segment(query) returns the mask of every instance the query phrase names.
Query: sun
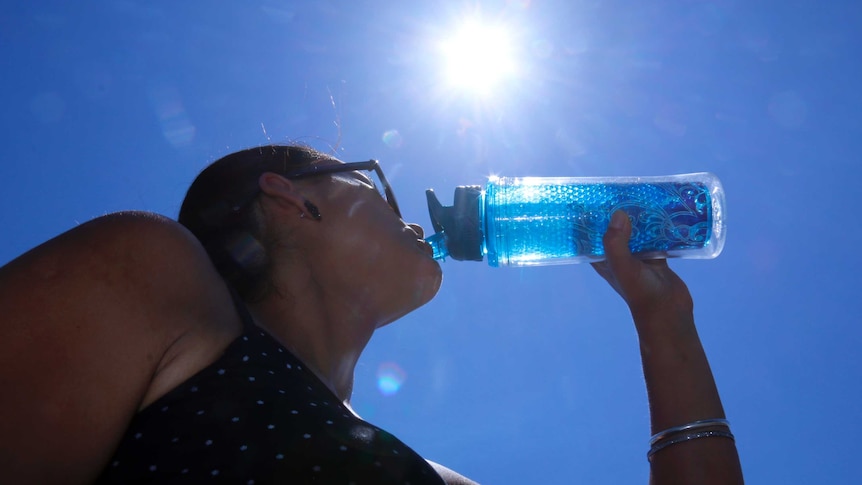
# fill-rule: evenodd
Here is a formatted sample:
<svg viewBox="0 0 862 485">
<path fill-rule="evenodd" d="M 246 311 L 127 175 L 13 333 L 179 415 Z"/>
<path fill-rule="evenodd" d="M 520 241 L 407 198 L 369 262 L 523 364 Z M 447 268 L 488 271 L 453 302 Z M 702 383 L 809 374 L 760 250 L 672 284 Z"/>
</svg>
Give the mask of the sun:
<svg viewBox="0 0 862 485">
<path fill-rule="evenodd" d="M 476 20 L 466 21 L 453 31 L 439 46 L 442 57 L 444 79 L 449 87 L 483 95 L 491 95 L 498 86 L 516 74 L 517 62 L 512 37 L 504 25 L 487 24 Z"/>
</svg>

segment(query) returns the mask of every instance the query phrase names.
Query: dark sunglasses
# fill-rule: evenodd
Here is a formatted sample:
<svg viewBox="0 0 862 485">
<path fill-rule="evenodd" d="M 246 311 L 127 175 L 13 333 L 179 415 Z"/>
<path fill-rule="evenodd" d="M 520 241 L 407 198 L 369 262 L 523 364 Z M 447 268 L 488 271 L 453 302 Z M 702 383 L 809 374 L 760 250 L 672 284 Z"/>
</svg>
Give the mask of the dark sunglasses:
<svg viewBox="0 0 862 485">
<path fill-rule="evenodd" d="M 372 179 L 371 182 L 384 198 L 397 215 L 401 218 L 401 214 L 392 189 L 381 168 L 378 160 L 367 160 L 369 161 L 344 163 L 321 165 L 317 164 L 293 171 L 282 174 L 285 178 L 292 179 L 296 179 L 319 175 L 358 171 L 369 171 L 376 175 L 379 184 Z"/>
</svg>

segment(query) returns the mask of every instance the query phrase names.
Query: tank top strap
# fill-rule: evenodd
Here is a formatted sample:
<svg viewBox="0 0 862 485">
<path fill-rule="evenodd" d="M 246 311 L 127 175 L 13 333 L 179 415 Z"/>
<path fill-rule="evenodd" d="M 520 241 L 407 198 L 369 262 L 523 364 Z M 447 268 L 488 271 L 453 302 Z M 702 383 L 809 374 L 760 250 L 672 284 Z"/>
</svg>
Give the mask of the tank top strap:
<svg viewBox="0 0 862 485">
<path fill-rule="evenodd" d="M 243 325 L 243 329 L 245 333 L 251 332 L 253 330 L 259 330 L 255 322 L 246 305 L 236 290 L 232 286 L 228 285 L 236 310 L 240 317 Z"/>
</svg>

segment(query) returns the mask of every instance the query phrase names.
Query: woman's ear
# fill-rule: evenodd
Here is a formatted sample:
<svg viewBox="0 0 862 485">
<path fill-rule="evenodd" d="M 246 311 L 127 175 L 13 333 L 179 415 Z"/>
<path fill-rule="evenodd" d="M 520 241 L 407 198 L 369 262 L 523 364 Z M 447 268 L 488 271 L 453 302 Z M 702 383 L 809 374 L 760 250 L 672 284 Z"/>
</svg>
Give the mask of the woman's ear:
<svg viewBox="0 0 862 485">
<path fill-rule="evenodd" d="M 265 172 L 260 176 L 258 181 L 261 192 L 264 194 L 280 207 L 289 210 L 294 210 L 301 215 L 307 212 L 304 204 L 306 199 L 297 192 L 297 186 L 290 180 L 278 174 L 271 172 Z"/>
</svg>

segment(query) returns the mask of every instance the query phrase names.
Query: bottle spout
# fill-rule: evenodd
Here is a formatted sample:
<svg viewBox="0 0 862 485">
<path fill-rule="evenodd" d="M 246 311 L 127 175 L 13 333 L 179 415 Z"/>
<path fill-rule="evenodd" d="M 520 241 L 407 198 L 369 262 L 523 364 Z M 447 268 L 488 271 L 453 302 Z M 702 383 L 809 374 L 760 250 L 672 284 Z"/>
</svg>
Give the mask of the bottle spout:
<svg viewBox="0 0 862 485">
<path fill-rule="evenodd" d="M 428 189 L 426 192 L 427 203 L 432 226 L 436 232 L 434 235 L 426 238 L 426 242 L 430 244 L 433 250 L 433 258 L 436 260 L 444 260 L 449 254 L 446 242 L 446 237 L 441 220 L 447 219 L 447 209 L 440 203 L 432 189 Z"/>
<path fill-rule="evenodd" d="M 433 259 L 438 260 L 444 260 L 449 254 L 448 249 L 446 245 L 445 238 L 445 233 L 440 232 L 426 238 L 425 241 L 432 247 L 433 251 Z"/>
<path fill-rule="evenodd" d="M 427 189 L 426 194 L 431 222 L 436 234 L 426 239 L 434 250 L 434 259 L 442 259 L 449 256 L 456 260 L 462 260 L 483 261 L 483 237 L 479 215 L 479 200 L 481 193 L 481 186 L 458 186 L 455 191 L 455 198 L 453 206 L 443 206 L 432 189 Z"/>
</svg>

